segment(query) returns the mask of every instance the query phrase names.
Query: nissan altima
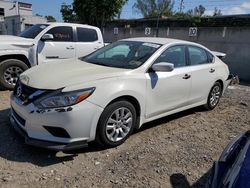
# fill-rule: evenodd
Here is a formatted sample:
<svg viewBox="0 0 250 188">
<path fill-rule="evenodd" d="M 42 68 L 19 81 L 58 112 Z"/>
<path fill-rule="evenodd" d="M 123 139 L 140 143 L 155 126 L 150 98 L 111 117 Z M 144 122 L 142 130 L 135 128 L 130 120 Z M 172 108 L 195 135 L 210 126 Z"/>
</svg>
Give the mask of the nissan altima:
<svg viewBox="0 0 250 188">
<path fill-rule="evenodd" d="M 114 147 L 123 143 L 135 129 L 140 128 L 144 123 L 175 113 L 198 106 L 203 106 L 209 110 L 215 109 L 231 78 L 228 67 L 220 58 L 223 54 L 213 52 L 201 45 L 185 41 L 163 38 L 131 38 L 116 42 L 96 51 L 88 56 L 77 59 L 63 60 L 34 67 L 22 74 L 11 97 L 11 124 L 24 137 L 27 144 L 58 150 L 67 150 L 81 147 L 93 141 L 105 147 Z"/>
</svg>

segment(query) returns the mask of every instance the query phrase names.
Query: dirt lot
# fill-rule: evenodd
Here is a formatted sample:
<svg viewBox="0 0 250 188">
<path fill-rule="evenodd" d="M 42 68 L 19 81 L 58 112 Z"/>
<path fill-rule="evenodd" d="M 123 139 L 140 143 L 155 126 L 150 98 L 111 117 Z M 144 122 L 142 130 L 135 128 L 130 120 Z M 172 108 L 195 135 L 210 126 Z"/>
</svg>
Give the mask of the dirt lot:
<svg viewBox="0 0 250 188">
<path fill-rule="evenodd" d="M 208 112 L 198 108 L 190 110 L 146 124 L 141 130 L 131 136 L 122 146 L 112 149 L 102 150 L 92 147 L 66 153 L 61 152 L 57 153 L 27 146 L 23 144 L 23 140 L 10 128 L 8 119 L 9 109 L 9 92 L 0 92 L 0 187 L 113 187 L 171 187 L 175 188 L 180 187 L 204 187 L 207 181 L 213 161 L 218 159 L 219 155 L 230 140 L 238 134 L 249 129 L 250 129 L 250 87 L 244 86 L 235 86 L 228 90 L 217 108 L 213 111 Z"/>
</svg>

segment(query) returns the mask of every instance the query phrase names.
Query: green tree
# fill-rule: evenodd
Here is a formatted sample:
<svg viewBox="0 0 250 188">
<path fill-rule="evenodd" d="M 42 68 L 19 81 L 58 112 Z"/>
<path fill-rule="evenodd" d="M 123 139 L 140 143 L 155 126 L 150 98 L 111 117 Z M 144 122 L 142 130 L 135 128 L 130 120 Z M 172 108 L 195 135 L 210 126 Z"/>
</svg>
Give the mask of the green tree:
<svg viewBox="0 0 250 188">
<path fill-rule="evenodd" d="M 186 13 L 189 17 L 200 17 L 204 16 L 204 14 L 206 10 L 206 8 L 202 5 L 198 5 L 200 6 L 196 7 L 193 9 L 188 10 Z"/>
<path fill-rule="evenodd" d="M 65 3 L 64 2 L 61 6 L 61 10 L 60 11 L 62 15 L 64 22 L 74 22 L 78 19 L 77 18 L 74 12 L 73 7 L 72 5 L 68 5 Z"/>
<path fill-rule="evenodd" d="M 163 16 L 161 15 L 168 16 L 169 16 L 173 14 L 173 11 L 174 1 L 170 0 L 137 0 L 133 6 L 133 8 L 144 16 L 145 18 L 150 17 Z"/>
<path fill-rule="evenodd" d="M 213 16 L 222 16 L 222 14 L 221 10 L 216 7 L 215 7 L 214 11 Z"/>
<path fill-rule="evenodd" d="M 95 25 L 99 27 L 101 27 L 104 25 L 105 21 L 108 21 L 112 19 L 119 14 L 121 10 L 124 5 L 128 0 L 101 0 L 103 1 L 97 0 L 74 0 L 72 6 L 70 5 L 63 4 L 61 8 L 61 14 L 62 12 L 63 19 L 65 22 L 69 22 L 76 21 L 82 23 L 86 23 L 91 25 Z"/>
<path fill-rule="evenodd" d="M 53 16 L 49 15 L 44 17 L 46 18 L 48 22 L 56 22 L 56 20 Z"/>
<path fill-rule="evenodd" d="M 202 17 L 204 14 L 206 10 L 206 8 L 204 6 L 200 5 L 197 7 L 195 7 L 194 12 L 195 16 Z"/>
</svg>

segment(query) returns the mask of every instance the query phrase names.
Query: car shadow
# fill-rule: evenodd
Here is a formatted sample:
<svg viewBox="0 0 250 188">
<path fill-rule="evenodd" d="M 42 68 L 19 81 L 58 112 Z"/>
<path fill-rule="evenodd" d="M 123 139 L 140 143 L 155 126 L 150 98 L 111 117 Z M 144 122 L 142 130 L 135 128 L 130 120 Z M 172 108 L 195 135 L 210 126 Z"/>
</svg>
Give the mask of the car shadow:
<svg viewBox="0 0 250 188">
<path fill-rule="evenodd" d="M 198 180 L 192 185 L 188 182 L 187 177 L 184 175 L 179 173 L 171 175 L 170 178 L 170 182 L 172 186 L 172 188 L 207 188 L 209 187 L 208 184 L 210 176 L 212 170 L 211 169 L 207 172 Z"/>
<path fill-rule="evenodd" d="M 15 132 L 14 128 L 11 127 L 9 119 L 10 109 L 6 109 L 4 110 L 0 110 L 0 157 L 9 161 L 22 162 L 26 162 L 34 164 L 42 167 L 73 160 L 79 154 L 85 153 L 103 151 L 107 149 L 99 147 L 93 143 L 88 144 L 91 146 L 75 150 L 70 151 L 66 151 L 58 155 L 58 152 L 35 147 L 29 146 L 24 143 L 24 139 L 17 133 Z M 138 132 L 155 127 L 168 122 L 191 114 L 200 110 L 198 107 L 193 109 L 189 110 L 173 115 L 153 121 L 153 122 L 148 123 L 140 129 L 133 134 L 135 134 Z"/>
</svg>

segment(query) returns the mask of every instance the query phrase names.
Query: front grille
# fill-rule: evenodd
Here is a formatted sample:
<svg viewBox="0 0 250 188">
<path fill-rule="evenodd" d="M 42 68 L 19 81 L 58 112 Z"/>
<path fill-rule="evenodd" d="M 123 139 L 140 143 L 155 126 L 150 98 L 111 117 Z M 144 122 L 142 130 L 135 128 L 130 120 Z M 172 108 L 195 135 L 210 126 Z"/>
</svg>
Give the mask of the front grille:
<svg viewBox="0 0 250 188">
<path fill-rule="evenodd" d="M 18 122 L 19 123 L 23 126 L 25 126 L 26 121 L 20 116 L 16 113 L 14 109 L 12 107 L 12 114 L 14 117 Z"/>
</svg>

